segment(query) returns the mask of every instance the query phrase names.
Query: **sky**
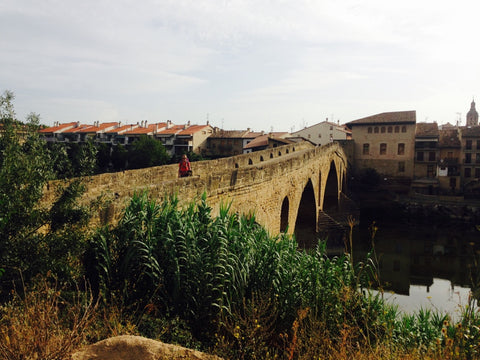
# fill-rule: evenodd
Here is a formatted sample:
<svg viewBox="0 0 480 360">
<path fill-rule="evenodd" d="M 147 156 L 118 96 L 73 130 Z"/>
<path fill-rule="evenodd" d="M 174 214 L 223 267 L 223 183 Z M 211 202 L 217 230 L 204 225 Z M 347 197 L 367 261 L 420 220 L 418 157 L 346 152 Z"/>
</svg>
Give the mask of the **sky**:
<svg viewBox="0 0 480 360">
<path fill-rule="evenodd" d="M 445 1 L 419 0 L 386 1 L 382 0 L 120 0 L 1 0 L 0 5 L 0 92 L 10 89 L 15 95 L 14 105 L 18 119 L 24 120 L 31 111 L 40 115 L 41 123 L 48 125 L 77 121 L 84 123 L 120 121 L 126 123 L 171 121 L 175 123 L 209 124 L 226 129 L 244 129 L 293 132 L 325 120 L 344 123 L 382 112 L 416 110 L 417 122 L 454 123 L 458 120 L 463 125 L 472 100 L 480 97 L 479 30 L 480 1 L 474 0 Z"/>
</svg>

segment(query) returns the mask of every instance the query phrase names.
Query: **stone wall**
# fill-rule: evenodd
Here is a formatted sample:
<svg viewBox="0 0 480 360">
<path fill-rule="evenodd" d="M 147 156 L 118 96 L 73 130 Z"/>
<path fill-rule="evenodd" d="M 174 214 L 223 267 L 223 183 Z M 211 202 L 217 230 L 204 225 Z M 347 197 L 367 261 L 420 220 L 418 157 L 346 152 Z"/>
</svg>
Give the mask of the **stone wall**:
<svg viewBox="0 0 480 360">
<path fill-rule="evenodd" d="M 196 162 L 192 163 L 193 176 L 185 178 L 177 178 L 178 164 L 122 172 L 103 174 L 91 177 L 87 182 L 88 190 L 82 199 L 83 204 L 101 199 L 105 204 L 97 219 L 100 223 L 115 222 L 120 216 L 127 203 L 135 192 L 148 191 L 149 197 L 159 201 L 172 194 L 177 194 L 180 204 L 186 204 L 206 193 L 207 201 L 212 208 L 214 215 L 218 212 L 220 205 L 230 203 L 232 211 L 246 214 L 254 212 L 258 222 L 274 233 L 278 233 L 280 228 L 280 213 L 283 200 L 288 196 L 290 207 L 288 218 L 288 224 L 295 224 L 298 209 L 304 188 L 310 180 L 314 188 L 317 211 L 322 209 L 326 183 L 332 164 L 335 169 L 337 180 L 338 197 L 345 179 L 347 163 L 342 147 L 334 143 L 317 148 L 308 142 L 302 142 L 256 152 L 216 160 Z M 54 198 L 53 190 L 55 186 L 51 186 L 45 197 L 45 202 L 52 202 Z M 289 225 L 289 232 L 294 232 L 294 225 Z"/>
</svg>

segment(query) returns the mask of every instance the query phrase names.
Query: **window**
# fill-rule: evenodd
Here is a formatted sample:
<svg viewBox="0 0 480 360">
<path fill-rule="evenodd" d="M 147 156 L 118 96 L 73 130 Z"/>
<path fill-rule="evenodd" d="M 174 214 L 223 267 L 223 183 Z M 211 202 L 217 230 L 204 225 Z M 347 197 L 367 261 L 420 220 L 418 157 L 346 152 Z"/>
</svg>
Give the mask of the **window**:
<svg viewBox="0 0 480 360">
<path fill-rule="evenodd" d="M 381 129 L 381 133 L 385 133 L 386 131 L 386 130 L 385 126 L 382 126 Z"/>
<path fill-rule="evenodd" d="M 471 162 L 471 155 L 470 153 L 466 153 L 465 156 L 465 162 L 466 164 L 470 164 Z"/>
<path fill-rule="evenodd" d="M 453 152 L 451 151 L 450 150 L 447 154 L 447 158 L 449 159 L 453 159 Z"/>
<path fill-rule="evenodd" d="M 470 178 L 471 176 L 471 168 L 465 168 L 464 171 L 464 177 L 466 178 Z"/>
<path fill-rule="evenodd" d="M 398 155 L 404 155 L 405 151 L 405 144 L 403 143 L 399 143 L 398 146 Z"/>
<path fill-rule="evenodd" d="M 406 133 L 407 131 L 407 130 L 406 126 L 402 126 L 401 131 L 402 133 Z"/>
<path fill-rule="evenodd" d="M 428 165 L 427 168 L 427 177 L 429 178 L 433 178 L 435 175 L 434 170 L 434 166 L 432 165 Z"/>
<path fill-rule="evenodd" d="M 374 128 L 374 133 L 379 133 L 379 128 L 377 127 Z"/>
<path fill-rule="evenodd" d="M 387 129 L 388 133 L 392 133 L 392 126 L 388 126 L 388 131 Z"/>
<path fill-rule="evenodd" d="M 480 148 L 480 140 L 477 140 L 477 150 L 479 150 Z"/>
<path fill-rule="evenodd" d="M 330 126 L 330 131 L 334 130 L 333 129 L 333 126 Z"/>
<path fill-rule="evenodd" d="M 480 153 L 476 153 L 476 161 L 475 161 L 477 164 L 480 163 Z"/>
<path fill-rule="evenodd" d="M 368 133 L 372 133 L 372 127 L 368 127 Z"/>
<path fill-rule="evenodd" d="M 380 146 L 380 155 L 385 155 L 387 150 L 387 144 L 385 143 L 381 143 Z"/>
<path fill-rule="evenodd" d="M 399 126 L 395 126 L 394 131 L 395 133 L 399 133 Z"/>
<path fill-rule="evenodd" d="M 308 134 L 308 139 L 312 138 L 311 137 L 311 134 Z"/>
<path fill-rule="evenodd" d="M 423 151 L 419 151 L 418 153 L 417 151 L 417 161 L 423 161 L 424 159 L 424 153 Z"/>
<path fill-rule="evenodd" d="M 321 138 L 321 133 L 319 133 L 318 136 L 318 138 Z"/>
<path fill-rule="evenodd" d="M 436 153 L 434 152 L 429 152 L 429 161 L 435 161 L 436 159 Z"/>
<path fill-rule="evenodd" d="M 369 155 L 369 144 L 367 143 L 365 144 L 363 144 L 363 155 Z"/>
<path fill-rule="evenodd" d="M 472 148 L 472 140 L 466 140 L 466 148 L 467 150 L 471 150 Z"/>
<path fill-rule="evenodd" d="M 405 163 L 404 161 L 400 161 L 399 163 L 398 161 L 398 172 L 405 172 Z"/>
<path fill-rule="evenodd" d="M 480 168 L 475 168 L 475 178 L 480 178 Z"/>
</svg>

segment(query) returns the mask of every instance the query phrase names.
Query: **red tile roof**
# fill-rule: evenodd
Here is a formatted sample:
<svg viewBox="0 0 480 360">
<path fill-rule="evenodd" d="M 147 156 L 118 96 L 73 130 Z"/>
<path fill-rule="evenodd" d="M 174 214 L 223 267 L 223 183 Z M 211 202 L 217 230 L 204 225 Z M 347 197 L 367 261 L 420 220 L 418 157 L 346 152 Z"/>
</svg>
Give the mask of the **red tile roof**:
<svg viewBox="0 0 480 360">
<path fill-rule="evenodd" d="M 62 132 L 73 127 L 78 123 L 76 122 L 72 122 L 68 123 L 60 124 L 57 126 L 49 127 L 38 131 L 41 133 L 45 133 Z"/>
<path fill-rule="evenodd" d="M 275 141 L 279 141 L 288 144 L 293 142 L 291 141 L 283 138 L 289 134 L 286 132 L 278 132 L 276 133 L 272 133 L 266 134 L 259 136 L 256 137 L 244 147 L 246 149 L 259 147 L 263 146 L 267 146 L 270 139 Z"/>
<path fill-rule="evenodd" d="M 211 127 L 208 125 L 192 125 L 179 132 L 178 135 L 192 135 L 197 132 L 203 130 L 204 128 Z"/>
<path fill-rule="evenodd" d="M 165 129 L 161 131 L 158 132 L 157 135 L 163 135 L 176 134 L 182 130 L 184 129 L 184 125 L 174 125 L 169 128 L 170 129 Z"/>
<path fill-rule="evenodd" d="M 346 124 L 349 127 L 356 125 L 381 124 L 409 123 L 416 123 L 416 111 L 400 111 L 396 112 L 386 112 L 370 116 L 356 120 L 350 122 Z"/>
<path fill-rule="evenodd" d="M 118 125 L 118 122 L 110 122 L 108 123 L 101 123 L 97 126 L 93 125 L 94 126 L 88 126 L 77 131 L 77 132 L 84 133 L 92 133 L 101 132 L 107 129 L 114 127 Z"/>
</svg>

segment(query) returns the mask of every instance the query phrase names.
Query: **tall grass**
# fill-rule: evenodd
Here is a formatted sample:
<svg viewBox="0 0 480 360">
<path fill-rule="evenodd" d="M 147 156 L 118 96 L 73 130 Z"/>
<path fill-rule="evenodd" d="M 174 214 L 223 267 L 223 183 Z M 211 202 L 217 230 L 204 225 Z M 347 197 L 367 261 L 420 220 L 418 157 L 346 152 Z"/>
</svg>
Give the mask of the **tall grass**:
<svg viewBox="0 0 480 360">
<path fill-rule="evenodd" d="M 474 359 L 478 354 L 480 319 L 476 307 L 467 308 L 460 324 L 450 324 L 445 316 L 426 310 L 410 315 L 401 315 L 395 307 L 385 304 L 380 291 L 373 293 L 367 288 L 376 282 L 375 261 L 369 258 L 354 263 L 348 253 L 334 257 L 327 256 L 326 245 L 323 241 L 312 252 L 300 251 L 294 238 L 284 235 L 274 237 L 256 223 L 254 215 L 242 216 L 231 212 L 228 205 L 223 205 L 215 218 L 204 196 L 197 202 L 180 209 L 176 196 L 159 203 L 149 200 L 146 193 L 134 194 L 117 226 L 100 228 L 91 239 L 84 260 L 86 273 L 96 298 L 103 304 L 101 316 L 97 314 L 87 337 L 78 335 L 82 342 L 87 338 L 93 340 L 116 333 L 138 333 L 197 348 L 210 349 L 226 358 L 241 359 L 317 359 L 426 358 Z"/>
</svg>

